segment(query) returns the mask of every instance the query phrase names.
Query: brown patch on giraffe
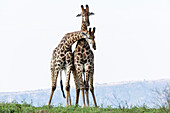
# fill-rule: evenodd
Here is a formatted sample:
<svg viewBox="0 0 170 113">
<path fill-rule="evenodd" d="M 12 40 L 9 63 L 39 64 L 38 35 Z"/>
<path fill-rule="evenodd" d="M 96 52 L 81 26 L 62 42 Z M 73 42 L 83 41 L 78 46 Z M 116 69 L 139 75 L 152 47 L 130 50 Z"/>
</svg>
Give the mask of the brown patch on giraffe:
<svg viewBox="0 0 170 113">
<path fill-rule="evenodd" d="M 57 62 L 61 62 L 61 60 L 57 60 Z"/>
<path fill-rule="evenodd" d="M 65 58 L 65 57 L 63 57 L 62 59 L 64 62 Z"/>
<path fill-rule="evenodd" d="M 91 65 L 94 63 L 90 62 L 90 66 Z"/>
<path fill-rule="evenodd" d="M 84 60 L 84 63 L 88 62 L 87 61 L 87 60 L 88 59 Z"/>
<path fill-rule="evenodd" d="M 61 49 L 61 53 L 65 52 L 63 51 L 65 50 Z"/>
<path fill-rule="evenodd" d="M 86 52 L 86 54 L 89 54 L 89 52 Z"/>
<path fill-rule="evenodd" d="M 56 51 L 56 49 L 54 49 L 53 52 L 54 54 Z"/>
<path fill-rule="evenodd" d="M 87 56 L 84 52 L 83 57 L 83 59 L 86 59 Z"/>
<path fill-rule="evenodd" d="M 88 59 L 87 58 L 87 62 L 90 62 L 92 60 Z"/>
<path fill-rule="evenodd" d="M 79 66 L 81 66 L 81 64 L 76 64 Z"/>
<path fill-rule="evenodd" d="M 58 64 L 56 65 L 59 67 L 62 65 Z"/>
<path fill-rule="evenodd" d="M 80 57 L 79 59 L 78 55 L 76 59 L 79 61 Z"/>
<path fill-rule="evenodd" d="M 60 54 L 61 57 L 64 57 L 64 54 Z"/>
<path fill-rule="evenodd" d="M 79 53 L 76 55 L 80 56 L 83 54 Z"/>
</svg>

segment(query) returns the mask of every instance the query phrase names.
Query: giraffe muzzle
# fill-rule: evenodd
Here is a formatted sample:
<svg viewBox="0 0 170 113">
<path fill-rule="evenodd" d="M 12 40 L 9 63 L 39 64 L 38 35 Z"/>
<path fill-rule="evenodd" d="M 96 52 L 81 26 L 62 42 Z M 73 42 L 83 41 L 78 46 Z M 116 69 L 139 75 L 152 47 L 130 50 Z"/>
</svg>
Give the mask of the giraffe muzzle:
<svg viewBox="0 0 170 113">
<path fill-rule="evenodd" d="M 96 50 L 96 45 L 97 44 L 93 43 L 93 49 Z"/>
</svg>

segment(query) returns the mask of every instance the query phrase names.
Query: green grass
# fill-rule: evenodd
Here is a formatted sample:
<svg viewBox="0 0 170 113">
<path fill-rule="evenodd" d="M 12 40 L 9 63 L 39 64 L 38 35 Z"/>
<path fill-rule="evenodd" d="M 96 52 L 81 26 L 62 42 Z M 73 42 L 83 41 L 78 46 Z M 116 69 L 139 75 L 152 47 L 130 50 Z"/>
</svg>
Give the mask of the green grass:
<svg viewBox="0 0 170 113">
<path fill-rule="evenodd" d="M 1 104 L 0 102 L 0 113 L 60 113 L 70 113 L 72 112 L 77 113 L 81 112 L 82 113 L 168 113 L 168 112 L 170 113 L 170 110 L 163 108 L 155 109 L 151 109 L 144 105 L 145 106 L 140 107 L 122 108 L 110 108 L 112 107 L 102 108 L 98 107 L 98 108 L 93 107 L 89 107 L 81 108 L 81 106 L 74 106 L 64 107 L 60 105 L 57 107 L 50 106 L 50 107 L 45 106 L 39 107 L 35 107 L 30 104 L 28 104 L 25 102 L 21 103 L 23 104 L 18 104 L 17 102 L 7 103 L 2 102 Z"/>
</svg>

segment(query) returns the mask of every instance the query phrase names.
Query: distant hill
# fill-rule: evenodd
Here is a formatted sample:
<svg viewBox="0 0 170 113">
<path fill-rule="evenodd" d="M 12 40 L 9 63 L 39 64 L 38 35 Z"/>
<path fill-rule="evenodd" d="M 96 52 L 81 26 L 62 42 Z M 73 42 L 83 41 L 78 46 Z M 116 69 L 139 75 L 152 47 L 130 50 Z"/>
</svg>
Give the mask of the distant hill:
<svg viewBox="0 0 170 113">
<path fill-rule="evenodd" d="M 99 84 L 95 84 L 95 93 L 98 106 L 105 107 L 110 106 L 114 107 L 118 107 L 119 104 L 123 106 L 131 106 L 138 105 L 140 106 L 144 104 L 150 107 L 154 107 L 153 101 L 155 101 L 153 97 L 154 97 L 153 91 L 154 89 L 163 90 L 167 84 L 170 84 L 170 79 L 163 79 L 165 80 L 147 81 L 135 81 L 125 82 L 113 83 Z M 11 102 L 14 100 L 20 103 L 23 101 L 25 101 L 30 104 L 32 100 L 34 106 L 40 106 L 45 105 L 49 102 L 48 101 L 50 95 L 51 89 L 42 89 L 40 90 L 27 91 L 19 92 L 7 92 L 9 93 L 4 92 L 0 92 L 0 102 Z M 60 87 L 58 87 L 53 96 L 52 103 L 52 104 L 56 106 L 61 105 L 65 106 L 65 100 L 62 96 L 62 94 L 60 90 Z M 74 105 L 75 101 L 75 88 L 71 88 L 71 96 L 72 102 Z M 90 94 L 90 106 L 94 105 L 92 100 L 91 93 Z M 82 99 L 81 94 L 80 92 L 80 96 L 79 105 L 83 104 L 82 103 Z"/>
</svg>

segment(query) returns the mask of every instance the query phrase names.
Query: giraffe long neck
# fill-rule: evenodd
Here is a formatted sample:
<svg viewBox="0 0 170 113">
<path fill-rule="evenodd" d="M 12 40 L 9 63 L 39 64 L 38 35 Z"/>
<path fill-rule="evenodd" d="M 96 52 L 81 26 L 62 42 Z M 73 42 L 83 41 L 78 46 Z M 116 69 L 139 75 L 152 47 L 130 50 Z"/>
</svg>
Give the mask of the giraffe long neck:
<svg viewBox="0 0 170 113">
<path fill-rule="evenodd" d="M 65 43 L 65 49 L 68 49 L 77 41 L 84 38 L 84 35 L 83 37 L 80 31 L 79 32 L 75 32 L 67 35 L 64 37 Z"/>
<path fill-rule="evenodd" d="M 86 29 L 87 31 L 87 25 L 86 25 L 84 20 L 82 20 L 82 23 L 81 30 L 85 31 Z"/>
<path fill-rule="evenodd" d="M 76 46 L 77 48 L 78 44 L 80 46 L 81 45 L 82 46 L 86 45 L 86 43 L 89 43 L 84 39 L 80 39 L 82 40 L 78 40 L 78 42 Z M 81 29 L 82 31 L 86 31 L 87 29 L 87 25 L 86 25 L 84 20 L 82 18 L 82 24 Z M 87 45 L 88 45 L 89 44 L 87 44 Z"/>
</svg>

